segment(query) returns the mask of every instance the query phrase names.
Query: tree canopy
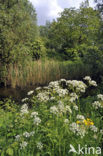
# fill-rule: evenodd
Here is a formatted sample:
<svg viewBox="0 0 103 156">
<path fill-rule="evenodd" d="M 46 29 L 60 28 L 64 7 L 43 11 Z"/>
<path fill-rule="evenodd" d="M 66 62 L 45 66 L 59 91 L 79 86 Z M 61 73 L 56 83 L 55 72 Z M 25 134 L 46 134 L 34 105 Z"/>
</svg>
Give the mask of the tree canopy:
<svg viewBox="0 0 103 156">
<path fill-rule="evenodd" d="M 36 37 L 38 34 L 36 21 L 36 13 L 34 8 L 28 0 L 1 0 L 0 3 L 0 58 L 2 62 L 4 62 L 8 63 L 17 61 L 23 56 L 28 54 L 29 52 L 29 44 L 34 41 Z"/>
</svg>

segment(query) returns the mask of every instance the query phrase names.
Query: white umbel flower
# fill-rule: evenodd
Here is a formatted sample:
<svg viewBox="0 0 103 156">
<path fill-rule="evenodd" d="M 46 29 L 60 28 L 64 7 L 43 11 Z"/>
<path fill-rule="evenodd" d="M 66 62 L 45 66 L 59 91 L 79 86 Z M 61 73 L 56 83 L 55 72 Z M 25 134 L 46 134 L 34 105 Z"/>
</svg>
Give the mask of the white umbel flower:
<svg viewBox="0 0 103 156">
<path fill-rule="evenodd" d="M 85 76 L 83 79 L 87 81 L 91 81 L 91 77 L 89 76 Z"/>
<path fill-rule="evenodd" d="M 95 109 L 102 108 L 102 106 L 100 102 L 98 101 L 94 101 L 96 102 L 92 103 L 92 105 Z"/>
<path fill-rule="evenodd" d="M 39 117 L 35 117 L 34 119 L 34 123 L 37 127 L 41 122 L 41 119 Z"/>
<path fill-rule="evenodd" d="M 69 101 L 72 103 L 76 100 L 78 99 L 78 97 L 76 93 L 72 93 L 71 92 Z"/>
<path fill-rule="evenodd" d="M 38 87 L 34 90 L 38 91 L 42 89 L 42 87 Z"/>
<path fill-rule="evenodd" d="M 20 144 L 20 148 L 22 149 L 26 147 L 28 143 L 25 141 Z"/>
<path fill-rule="evenodd" d="M 21 112 L 21 115 L 28 114 L 29 113 L 28 109 L 28 105 L 27 104 L 23 104 L 25 105 L 22 105 L 20 112 Z"/>
<path fill-rule="evenodd" d="M 74 110 L 78 111 L 78 107 L 79 106 L 75 105 L 73 107 Z"/>
<path fill-rule="evenodd" d="M 58 108 L 56 106 L 52 106 L 51 108 L 50 106 L 50 112 L 54 114 L 57 114 L 58 112 Z"/>
<path fill-rule="evenodd" d="M 71 90 L 73 87 L 73 91 L 75 88 L 76 92 L 79 92 L 80 94 L 80 92 L 83 93 L 84 93 L 87 87 L 85 83 L 82 81 L 72 80 L 68 80 L 67 83 L 68 86 Z"/>
<path fill-rule="evenodd" d="M 77 118 L 79 120 L 85 120 L 85 117 L 82 115 L 77 115 L 76 119 Z"/>
<path fill-rule="evenodd" d="M 32 112 L 31 115 L 31 117 L 35 117 L 38 116 L 38 112 Z"/>
<path fill-rule="evenodd" d="M 27 95 L 31 95 L 35 92 L 32 90 L 28 92 Z"/>
<path fill-rule="evenodd" d="M 100 135 L 101 133 L 103 136 L 103 129 L 101 129 L 100 131 Z"/>
<path fill-rule="evenodd" d="M 58 104 L 58 109 L 60 113 L 66 112 L 65 111 L 64 103 L 61 101 L 59 101 Z"/>
<path fill-rule="evenodd" d="M 85 136 L 86 132 L 86 130 L 84 129 L 74 122 L 70 124 L 70 130 L 75 134 L 78 136 L 80 136 L 82 138 Z"/>
<path fill-rule="evenodd" d="M 27 138 L 31 136 L 30 135 L 28 132 L 24 132 L 23 135 L 24 136 Z"/>
<path fill-rule="evenodd" d="M 46 92 L 42 92 L 38 94 L 37 95 L 38 100 L 42 102 L 47 102 L 49 99 L 49 93 L 45 91 Z"/>
<path fill-rule="evenodd" d="M 67 120 L 66 118 L 64 121 L 65 124 L 68 124 L 69 122 L 68 118 Z"/>
<path fill-rule="evenodd" d="M 92 80 L 90 81 L 89 82 L 90 87 L 91 86 L 95 86 L 96 88 L 97 84 L 96 81 Z"/>
<path fill-rule="evenodd" d="M 91 124 L 90 128 L 93 132 L 97 132 L 98 130 L 98 128 L 96 126 L 92 125 Z"/>
<path fill-rule="evenodd" d="M 24 102 L 28 100 L 28 99 L 29 98 L 25 98 L 20 101 Z"/>
<path fill-rule="evenodd" d="M 43 146 L 42 142 L 38 142 L 37 144 L 37 148 L 40 150 L 44 149 L 43 148 Z"/>
<path fill-rule="evenodd" d="M 19 141 L 21 137 L 21 135 L 16 135 L 15 138 L 16 141 Z"/>
<path fill-rule="evenodd" d="M 103 95 L 102 94 L 98 94 L 97 96 L 99 100 L 100 99 L 102 102 L 103 100 Z"/>
<path fill-rule="evenodd" d="M 72 114 L 72 111 L 69 105 L 65 105 L 67 106 L 65 107 L 67 112 L 70 112 L 68 113 Z"/>
</svg>

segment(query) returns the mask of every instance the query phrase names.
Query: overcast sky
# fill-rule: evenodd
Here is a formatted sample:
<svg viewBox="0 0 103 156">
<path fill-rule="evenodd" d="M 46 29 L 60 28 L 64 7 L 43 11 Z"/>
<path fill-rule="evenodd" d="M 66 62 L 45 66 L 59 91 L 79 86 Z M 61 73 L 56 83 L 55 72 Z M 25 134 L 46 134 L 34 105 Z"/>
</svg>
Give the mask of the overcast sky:
<svg viewBox="0 0 103 156">
<path fill-rule="evenodd" d="M 40 25 L 44 25 L 46 21 L 46 20 L 53 21 L 51 20 L 55 19 L 59 16 L 58 12 L 59 14 L 62 10 L 63 11 L 64 8 L 76 7 L 77 8 L 79 7 L 82 1 L 86 1 L 84 0 L 29 0 L 33 5 L 36 10 L 38 23 Z M 95 0 L 90 0 L 90 6 L 93 6 L 93 1 Z"/>
</svg>

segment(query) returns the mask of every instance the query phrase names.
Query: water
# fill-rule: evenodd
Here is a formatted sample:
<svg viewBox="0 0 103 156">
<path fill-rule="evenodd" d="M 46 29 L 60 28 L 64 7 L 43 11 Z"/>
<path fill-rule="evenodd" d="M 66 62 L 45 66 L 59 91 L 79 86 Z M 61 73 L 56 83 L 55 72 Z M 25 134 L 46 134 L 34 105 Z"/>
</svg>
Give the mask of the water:
<svg viewBox="0 0 103 156">
<path fill-rule="evenodd" d="M 28 86 L 23 88 L 19 88 L 5 87 L 0 87 L 0 100 L 1 100 L 5 98 L 10 98 L 18 102 L 22 101 L 20 100 L 22 99 L 26 97 L 27 97 L 27 92 L 31 91 L 29 90 L 34 90 L 38 87 L 41 86 L 41 87 L 49 85 L 47 84 L 36 84 L 34 85 Z"/>
<path fill-rule="evenodd" d="M 12 98 L 14 100 L 19 102 L 20 101 L 22 100 L 20 99 L 27 97 L 27 92 L 31 90 L 33 90 L 38 86 L 30 86 L 27 88 L 22 88 L 24 89 L 18 88 L 5 87 L 1 87 L 0 90 L 0 100 L 4 99 L 5 98 Z"/>
</svg>

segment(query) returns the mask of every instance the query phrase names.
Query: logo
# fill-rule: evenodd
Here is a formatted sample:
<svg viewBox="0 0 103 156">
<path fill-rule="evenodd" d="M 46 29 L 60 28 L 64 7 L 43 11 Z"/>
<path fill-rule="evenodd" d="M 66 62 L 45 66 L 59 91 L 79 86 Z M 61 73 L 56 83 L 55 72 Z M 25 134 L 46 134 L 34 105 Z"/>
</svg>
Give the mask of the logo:
<svg viewBox="0 0 103 156">
<path fill-rule="evenodd" d="M 75 153 L 79 155 L 80 154 L 89 154 L 87 155 L 91 154 L 89 155 L 93 154 L 97 154 L 97 155 L 101 154 L 101 148 L 99 147 L 94 148 L 96 147 L 89 147 L 86 145 L 83 147 L 82 148 L 80 144 L 78 144 L 78 149 L 76 150 L 73 145 L 70 144 L 70 149 L 68 153 Z"/>
</svg>

